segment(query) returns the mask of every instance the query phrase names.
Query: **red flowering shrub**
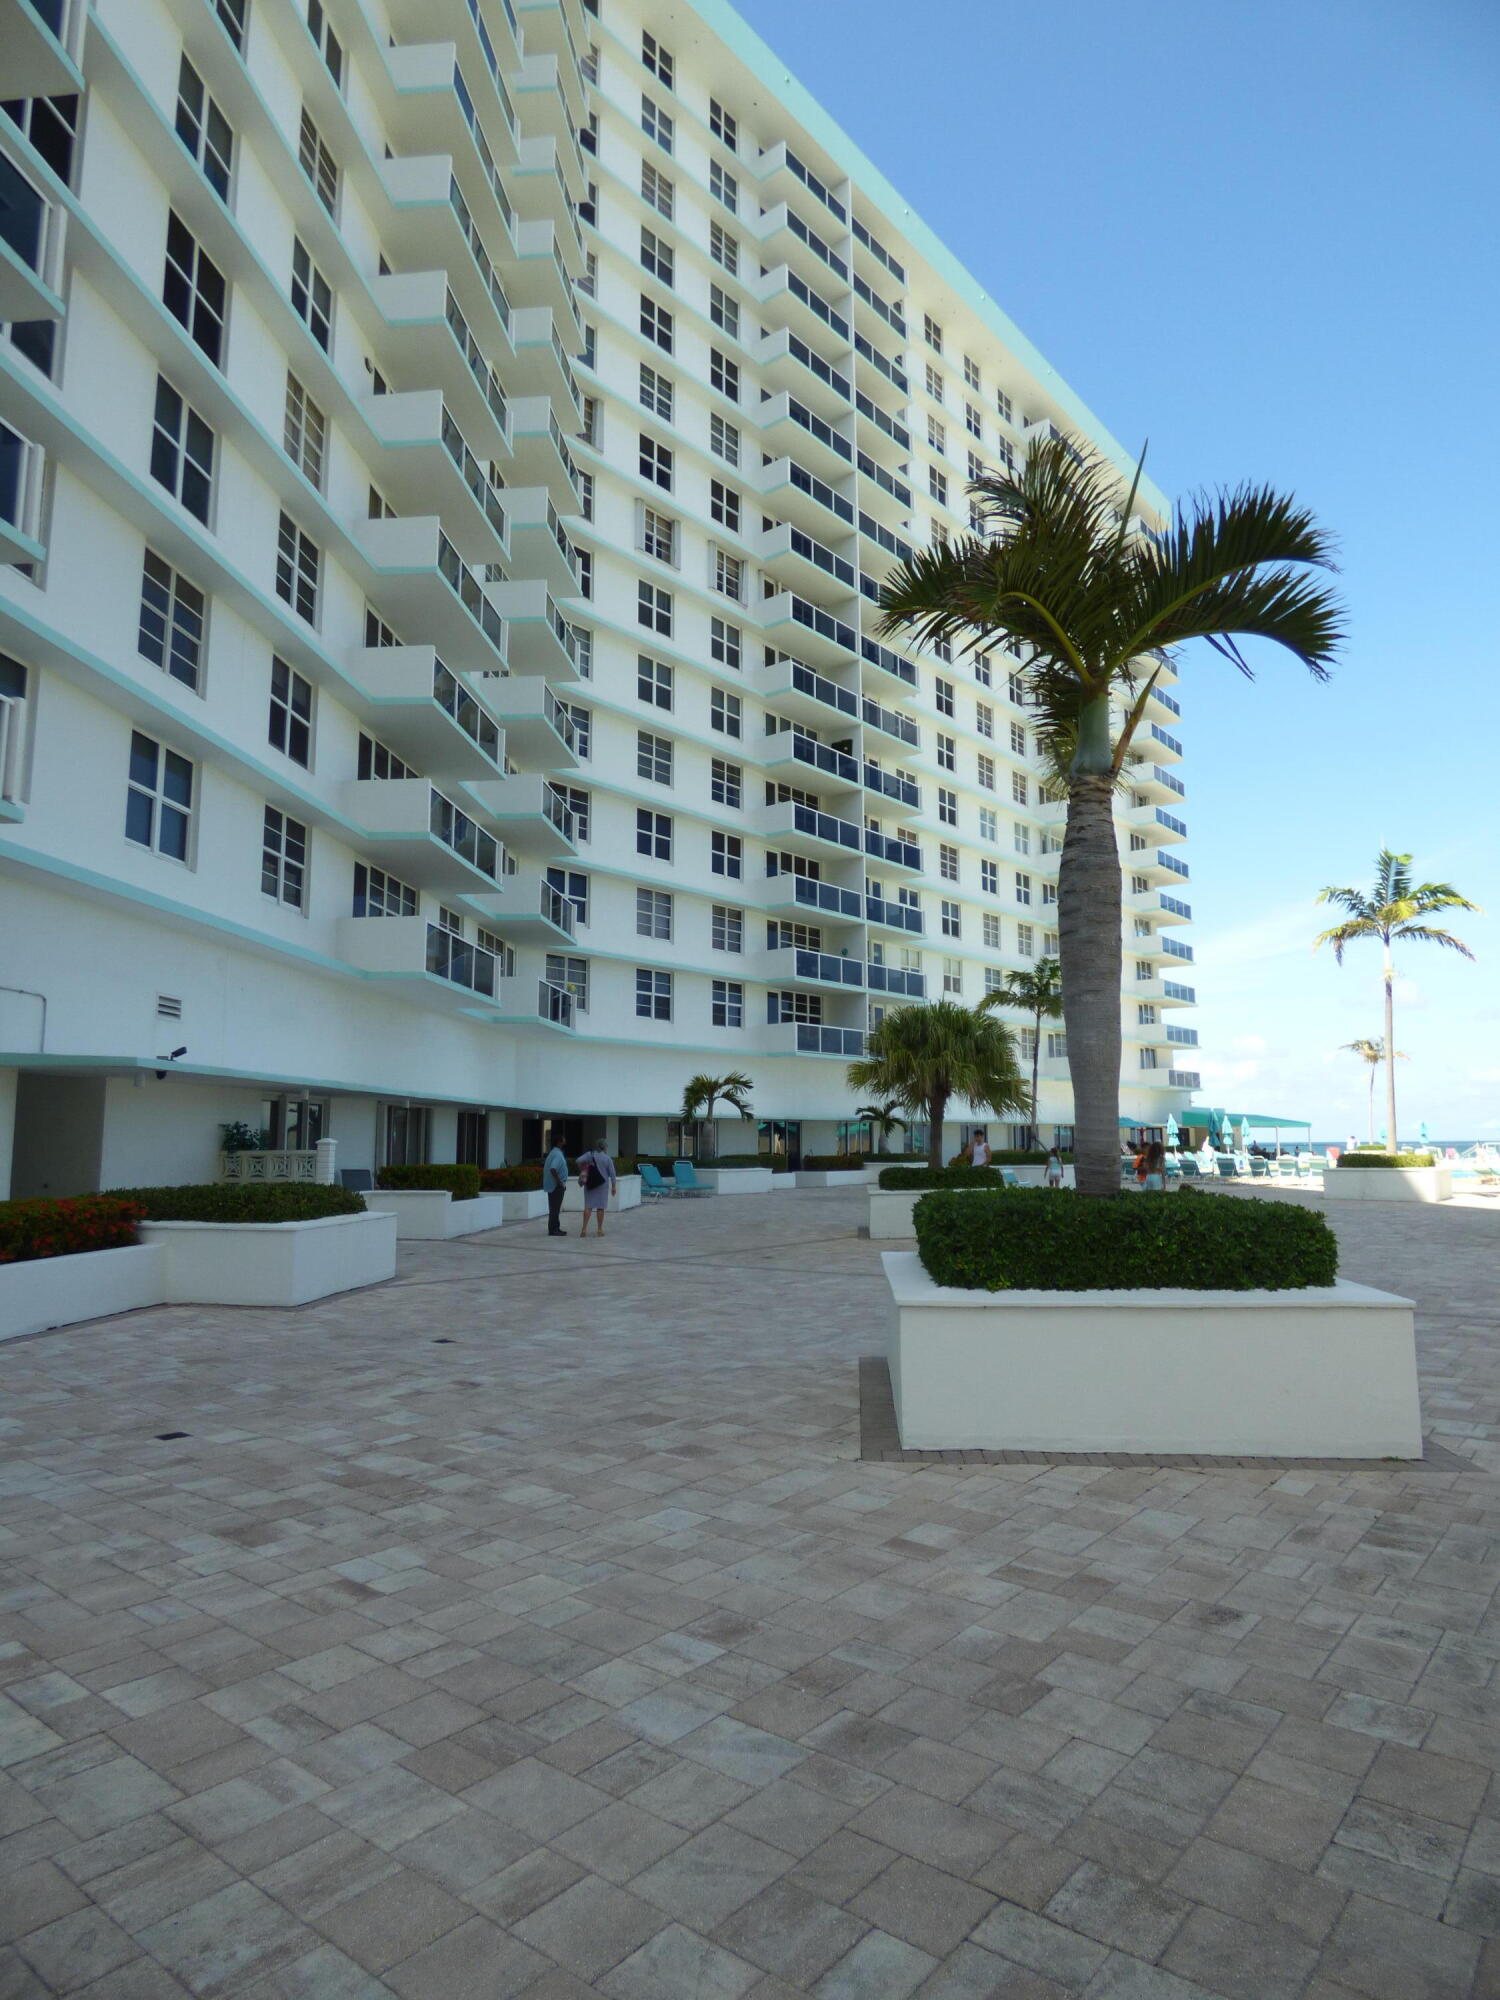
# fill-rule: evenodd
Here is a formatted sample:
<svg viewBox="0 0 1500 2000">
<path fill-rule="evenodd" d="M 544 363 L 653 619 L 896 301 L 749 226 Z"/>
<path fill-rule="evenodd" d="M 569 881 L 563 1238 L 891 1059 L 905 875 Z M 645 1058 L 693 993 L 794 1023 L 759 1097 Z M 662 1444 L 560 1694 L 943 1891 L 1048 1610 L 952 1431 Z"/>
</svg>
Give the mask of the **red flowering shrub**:
<svg viewBox="0 0 1500 2000">
<path fill-rule="evenodd" d="M 137 1225 L 146 1215 L 143 1203 L 107 1195 L 91 1195 L 65 1199 L 37 1198 L 0 1202 L 0 1265 L 17 1262 L 134 1245 L 137 1240 Z"/>
<path fill-rule="evenodd" d="M 542 1162 L 538 1161 L 484 1170 L 480 1175 L 482 1191 L 488 1193 L 503 1192 L 539 1191 L 542 1185 Z"/>
</svg>

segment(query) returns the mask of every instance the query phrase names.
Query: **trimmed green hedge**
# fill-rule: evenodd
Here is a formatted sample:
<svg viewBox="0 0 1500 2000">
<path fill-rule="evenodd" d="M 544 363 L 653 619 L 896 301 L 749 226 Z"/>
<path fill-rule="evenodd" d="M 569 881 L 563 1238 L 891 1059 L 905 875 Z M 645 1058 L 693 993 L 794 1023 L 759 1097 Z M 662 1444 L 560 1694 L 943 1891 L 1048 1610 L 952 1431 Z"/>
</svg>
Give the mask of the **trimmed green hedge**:
<svg viewBox="0 0 1500 2000">
<path fill-rule="evenodd" d="M 938 1190 L 945 1188 L 985 1188 L 1006 1189 L 998 1168 L 976 1168 L 965 1164 L 948 1166 L 936 1171 L 927 1166 L 905 1167 L 888 1167 L 882 1170 L 878 1178 L 878 1186 L 885 1191 Z"/>
<path fill-rule="evenodd" d="M 0 1265 L 134 1245 L 137 1240 L 137 1225 L 145 1214 L 144 1206 L 121 1193 L 70 1198 L 31 1198 L 0 1202 Z"/>
<path fill-rule="evenodd" d="M 1322 1213 L 1287 1204 L 1221 1200 L 1099 1199 L 1042 1189 L 1009 1189 L 1001 1199 L 978 1203 L 934 1193 L 915 1204 L 914 1225 L 922 1265 L 936 1284 L 967 1289 L 1081 1291 L 1161 1288 L 1195 1290 L 1283 1290 L 1332 1286 L 1337 1272 L 1337 1242 Z"/>
<path fill-rule="evenodd" d="M 455 1201 L 476 1199 L 481 1191 L 481 1170 L 473 1164 L 428 1164 L 390 1165 L 380 1167 L 376 1174 L 376 1187 L 395 1191 L 448 1191 Z"/>
<path fill-rule="evenodd" d="M 141 1204 L 146 1221 L 184 1221 L 237 1223 L 282 1223 L 365 1213 L 360 1193 L 338 1186 L 308 1183 L 269 1184 L 231 1182 L 109 1190 L 113 1198 Z"/>
<path fill-rule="evenodd" d="M 523 1192 L 540 1191 L 542 1184 L 542 1162 L 536 1161 L 483 1170 L 480 1175 L 481 1189 L 485 1192 Z"/>
<path fill-rule="evenodd" d="M 1348 1168 L 1375 1169 L 1390 1169 L 1430 1167 L 1436 1164 L 1436 1157 L 1430 1152 L 1411 1152 L 1395 1154 L 1364 1149 L 1342 1155 L 1336 1170 L 1340 1171 Z"/>
</svg>

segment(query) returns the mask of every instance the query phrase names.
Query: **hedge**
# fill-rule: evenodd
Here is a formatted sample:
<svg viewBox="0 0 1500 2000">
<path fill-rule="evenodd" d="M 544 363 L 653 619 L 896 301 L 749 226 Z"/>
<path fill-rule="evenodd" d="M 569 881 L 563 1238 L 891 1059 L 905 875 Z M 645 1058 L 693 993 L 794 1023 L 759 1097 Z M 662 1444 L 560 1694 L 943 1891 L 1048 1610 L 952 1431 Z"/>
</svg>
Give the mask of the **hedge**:
<svg viewBox="0 0 1500 2000">
<path fill-rule="evenodd" d="M 990 1163 L 997 1166 L 1004 1165 L 1010 1166 L 1025 1165 L 1044 1167 L 1049 1157 L 1048 1152 L 1013 1149 L 990 1149 Z M 951 1156 L 948 1164 L 953 1167 L 969 1162 L 969 1153 L 967 1147 Z M 1058 1157 L 1063 1164 L 1073 1164 L 1075 1155 L 1069 1150 L 1060 1153 Z"/>
<path fill-rule="evenodd" d="M 395 1191 L 448 1191 L 455 1202 L 477 1198 L 481 1191 L 481 1170 L 473 1164 L 428 1164 L 383 1165 L 376 1171 L 377 1188 Z"/>
<path fill-rule="evenodd" d="M 532 1192 L 541 1190 L 544 1161 L 534 1160 L 501 1167 L 479 1170 L 481 1192 Z M 638 1171 L 638 1161 L 631 1157 L 615 1159 L 616 1176 L 620 1178 Z M 568 1163 L 569 1179 L 577 1179 L 574 1161 L 570 1158 Z M 664 1172 L 670 1177 L 670 1161 L 664 1165 Z"/>
<path fill-rule="evenodd" d="M 1436 1164 L 1436 1157 L 1430 1152 L 1394 1153 L 1363 1150 L 1344 1154 L 1339 1161 L 1337 1171 L 1352 1168 L 1389 1169 L 1430 1167 Z"/>
<path fill-rule="evenodd" d="M 936 1192 L 915 1204 L 914 1225 L 922 1265 L 936 1284 L 967 1289 L 1073 1291 L 1148 1289 L 1281 1290 L 1332 1286 L 1337 1272 L 1337 1242 L 1322 1213 L 1286 1204 L 1203 1199 L 1095 1198 L 1044 1189 L 1009 1189 L 1002 1198 L 978 1203 Z"/>
<path fill-rule="evenodd" d="M 57 1199 L 42 1197 L 0 1202 L 0 1265 L 134 1245 L 137 1240 L 137 1224 L 146 1214 L 143 1205 L 122 1193 Z"/>
<path fill-rule="evenodd" d="M 365 1213 L 364 1203 L 359 1193 L 339 1186 L 311 1183 L 262 1184 L 232 1182 L 109 1190 L 112 1197 L 141 1205 L 144 1220 L 272 1224 Z"/>
<path fill-rule="evenodd" d="M 947 1166 L 936 1171 L 927 1166 L 889 1167 L 881 1171 L 878 1182 L 880 1188 L 887 1191 L 938 1190 L 945 1188 L 1006 1188 L 998 1168 L 977 1168 L 964 1164 Z"/>
</svg>

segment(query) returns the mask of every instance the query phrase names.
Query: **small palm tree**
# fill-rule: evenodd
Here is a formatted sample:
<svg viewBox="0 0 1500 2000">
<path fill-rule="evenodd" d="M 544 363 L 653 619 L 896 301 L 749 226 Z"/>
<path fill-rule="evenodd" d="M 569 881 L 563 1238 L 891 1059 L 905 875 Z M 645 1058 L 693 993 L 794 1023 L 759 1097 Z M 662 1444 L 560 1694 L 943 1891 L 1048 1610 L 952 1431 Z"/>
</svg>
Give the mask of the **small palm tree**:
<svg viewBox="0 0 1500 2000">
<path fill-rule="evenodd" d="M 880 1142 L 880 1150 L 884 1150 L 884 1143 L 894 1129 L 906 1129 L 906 1121 L 897 1114 L 900 1107 L 894 1099 L 881 1103 L 868 1104 L 858 1108 L 854 1115 L 857 1121 L 868 1123 L 874 1129 Z"/>
<path fill-rule="evenodd" d="M 749 1120 L 753 1115 L 749 1099 L 753 1086 L 752 1080 L 742 1072 L 732 1072 L 720 1078 L 698 1073 L 685 1084 L 680 1118 L 684 1127 L 700 1119 L 711 1124 L 716 1104 L 721 1098 L 738 1112 L 742 1120 Z"/>
<path fill-rule="evenodd" d="M 867 1036 L 866 1057 L 848 1066 L 848 1081 L 852 1089 L 877 1091 L 909 1113 L 925 1115 L 929 1129 L 928 1164 L 937 1169 L 943 1165 L 943 1125 L 950 1099 L 957 1098 L 1001 1116 L 1026 1110 L 1025 1086 L 1016 1064 L 1012 1032 L 991 1016 L 946 1000 L 891 1010 Z"/>
<path fill-rule="evenodd" d="M 1341 1051 L 1354 1053 L 1368 1065 L 1369 1104 L 1368 1109 L 1368 1137 L 1372 1143 L 1375 1138 L 1374 1111 L 1374 1092 L 1377 1070 L 1385 1059 L 1385 1043 L 1383 1037 L 1377 1039 L 1361 1038 L 1345 1045 L 1340 1045 Z M 1395 1055 L 1398 1060 L 1407 1059 L 1404 1053 L 1398 1050 Z"/>
<path fill-rule="evenodd" d="M 1342 634 L 1336 602 L 1306 571 L 1331 567 L 1329 540 L 1307 511 L 1272 489 L 1246 487 L 1186 502 L 1161 534 L 1146 534 L 1134 516 L 1140 472 L 1125 493 L 1112 467 L 1069 438 L 1057 435 L 1036 442 L 1018 475 L 990 475 L 970 484 L 983 531 L 947 539 L 914 553 L 888 575 L 882 593 L 882 630 L 982 653 L 1001 644 L 1018 651 L 1042 751 L 1067 767 L 1067 816 L 1059 877 L 1060 954 L 1075 1114 L 1078 1187 L 1098 1196 L 1118 1194 L 1118 1123 L 1122 1033 L 1122 882 L 1114 815 L 1115 791 L 1133 756 L 1133 743 L 1169 650 L 1200 637 L 1249 675 L 1235 637 L 1247 634 L 1277 642 L 1324 679 Z M 1117 731 L 1111 718 L 1111 696 L 1123 698 L 1124 719 Z"/>
<path fill-rule="evenodd" d="M 1011 970 L 1000 988 L 984 997 L 979 1004 L 980 1012 L 1003 1006 L 1024 1010 L 1033 1017 L 1033 1039 L 1030 1116 L 1035 1141 L 1040 1142 L 1038 1112 L 1040 1044 L 1043 1020 L 1062 1018 L 1063 1010 L 1060 965 L 1056 959 L 1043 958 L 1030 970 Z"/>
<path fill-rule="evenodd" d="M 1377 857 L 1375 880 L 1369 893 L 1350 887 L 1324 887 L 1316 900 L 1346 910 L 1346 920 L 1319 934 L 1313 948 L 1331 943 L 1339 965 L 1349 943 L 1377 938 L 1383 946 L 1387 1133 L 1387 1144 L 1394 1152 L 1399 1144 L 1396 1117 L 1394 1022 L 1392 946 L 1396 941 L 1433 943 L 1473 960 L 1474 953 L 1452 933 L 1423 920 L 1451 908 L 1477 912 L 1477 907 L 1447 883 L 1414 883 L 1411 874 L 1412 856 L 1381 849 Z"/>
</svg>

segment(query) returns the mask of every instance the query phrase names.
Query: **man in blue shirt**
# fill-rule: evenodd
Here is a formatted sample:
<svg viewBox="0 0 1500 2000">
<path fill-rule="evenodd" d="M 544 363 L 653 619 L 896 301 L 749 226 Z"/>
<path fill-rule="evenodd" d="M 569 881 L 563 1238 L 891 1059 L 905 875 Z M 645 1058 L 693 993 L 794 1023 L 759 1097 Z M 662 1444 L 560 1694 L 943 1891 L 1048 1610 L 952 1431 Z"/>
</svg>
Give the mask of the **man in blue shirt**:
<svg viewBox="0 0 1500 2000">
<path fill-rule="evenodd" d="M 548 1199 L 548 1236 L 562 1236 L 568 1233 L 559 1226 L 561 1209 L 569 1177 L 569 1166 L 564 1150 L 554 1141 L 544 1161 L 542 1184 Z"/>
</svg>

